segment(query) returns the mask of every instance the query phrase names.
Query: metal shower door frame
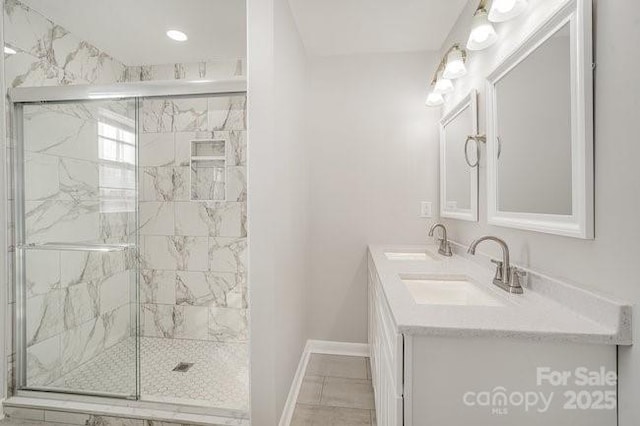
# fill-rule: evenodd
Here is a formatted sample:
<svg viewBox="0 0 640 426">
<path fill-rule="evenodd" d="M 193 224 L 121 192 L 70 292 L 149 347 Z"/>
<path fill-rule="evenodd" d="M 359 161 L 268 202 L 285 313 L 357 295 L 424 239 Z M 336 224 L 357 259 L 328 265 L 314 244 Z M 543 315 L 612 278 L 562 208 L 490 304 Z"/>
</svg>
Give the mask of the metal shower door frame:
<svg viewBox="0 0 640 426">
<path fill-rule="evenodd" d="M 15 296 L 14 331 L 15 341 L 16 364 L 14 392 L 19 390 L 102 397 L 140 400 L 140 306 L 139 263 L 136 261 L 135 278 L 136 380 L 136 387 L 134 395 L 79 391 L 66 389 L 30 387 L 26 386 L 27 361 L 26 332 L 26 309 L 25 218 L 24 173 L 23 106 L 29 104 L 97 101 L 104 100 L 135 100 L 136 168 L 135 178 L 136 184 L 136 223 L 139 223 L 139 143 L 141 130 L 140 119 L 141 99 L 171 97 L 246 95 L 247 87 L 245 78 L 232 78 L 221 80 L 172 81 L 154 81 L 134 83 L 122 83 L 102 86 L 82 85 L 13 88 L 8 90 L 8 98 L 10 103 L 11 127 L 10 139 L 13 143 L 13 166 L 14 224 L 15 249 L 14 258 L 15 272 L 12 284 Z M 136 258 L 139 258 L 140 236 L 136 231 Z"/>
</svg>

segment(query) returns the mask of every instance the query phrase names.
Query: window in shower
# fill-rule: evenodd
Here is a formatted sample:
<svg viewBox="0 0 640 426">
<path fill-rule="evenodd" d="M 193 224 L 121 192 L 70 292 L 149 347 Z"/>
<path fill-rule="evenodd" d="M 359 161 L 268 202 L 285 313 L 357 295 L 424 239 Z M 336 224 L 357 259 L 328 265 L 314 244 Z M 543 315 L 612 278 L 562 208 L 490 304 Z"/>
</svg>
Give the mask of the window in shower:
<svg viewBox="0 0 640 426">
<path fill-rule="evenodd" d="M 101 212 L 135 212 L 136 188 L 136 149 L 135 120 L 104 108 L 100 112 L 100 119 L 98 123 L 99 163 L 99 189 L 101 197 Z"/>
</svg>

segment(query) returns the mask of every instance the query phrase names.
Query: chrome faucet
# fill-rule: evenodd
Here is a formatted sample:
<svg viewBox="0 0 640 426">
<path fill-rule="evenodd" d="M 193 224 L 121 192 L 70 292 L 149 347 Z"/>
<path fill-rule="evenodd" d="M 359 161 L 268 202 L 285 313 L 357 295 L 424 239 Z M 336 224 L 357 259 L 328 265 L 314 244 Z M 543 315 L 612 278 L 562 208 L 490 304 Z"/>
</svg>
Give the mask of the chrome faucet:
<svg viewBox="0 0 640 426">
<path fill-rule="evenodd" d="M 477 245 L 483 241 L 490 240 L 499 244 L 502 250 L 504 260 L 500 261 L 494 259 L 490 260 L 497 265 L 497 267 L 493 283 L 504 290 L 514 294 L 523 294 L 523 289 L 520 283 L 521 278 L 525 275 L 525 272 L 517 269 L 517 268 L 510 265 L 509 249 L 504 240 L 494 236 L 485 236 L 473 241 L 470 245 L 467 252 L 470 254 L 475 255 Z"/>
<path fill-rule="evenodd" d="M 442 228 L 442 238 L 438 238 L 439 246 L 438 253 L 445 256 L 450 257 L 452 256 L 451 246 L 447 238 L 447 231 L 445 226 L 441 223 L 437 223 L 432 225 L 429 231 L 429 236 L 432 237 L 434 236 L 434 232 L 436 228 Z"/>
</svg>

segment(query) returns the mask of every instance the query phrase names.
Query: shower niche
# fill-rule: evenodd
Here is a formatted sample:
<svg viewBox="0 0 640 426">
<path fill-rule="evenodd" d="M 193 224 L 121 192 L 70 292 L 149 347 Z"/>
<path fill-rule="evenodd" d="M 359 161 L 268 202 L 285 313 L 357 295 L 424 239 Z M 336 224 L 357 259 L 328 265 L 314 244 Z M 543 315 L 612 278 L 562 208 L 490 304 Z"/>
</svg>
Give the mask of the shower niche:
<svg viewBox="0 0 640 426">
<path fill-rule="evenodd" d="M 226 154 L 227 140 L 223 139 L 196 139 L 191 141 L 190 174 L 190 192 L 192 201 L 226 201 Z"/>
</svg>

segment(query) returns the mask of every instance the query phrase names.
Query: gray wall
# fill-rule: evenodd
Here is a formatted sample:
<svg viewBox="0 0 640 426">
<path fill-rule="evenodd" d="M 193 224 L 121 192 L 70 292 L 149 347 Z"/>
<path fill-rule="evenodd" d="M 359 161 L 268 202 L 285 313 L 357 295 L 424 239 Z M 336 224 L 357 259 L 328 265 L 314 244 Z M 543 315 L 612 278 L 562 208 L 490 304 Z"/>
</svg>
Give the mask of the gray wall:
<svg viewBox="0 0 640 426">
<path fill-rule="evenodd" d="M 595 57 L 597 64 L 595 79 L 595 225 L 596 239 L 589 241 L 491 226 L 486 224 L 486 170 L 483 163 L 480 172 L 480 222 L 476 224 L 446 219 L 451 238 L 466 245 L 475 237 L 486 234 L 498 235 L 509 243 L 515 262 L 563 279 L 619 297 L 636 304 L 640 301 L 640 264 L 637 259 L 640 253 L 635 238 L 640 235 L 640 198 L 637 191 L 640 186 L 640 168 L 636 165 L 640 154 L 640 145 L 636 142 L 640 127 L 640 83 L 637 78 L 640 57 L 629 44 L 640 39 L 640 12 L 634 0 L 597 0 L 595 4 Z M 620 396 L 620 426 L 632 426 L 640 423 L 640 408 L 637 403 L 640 392 L 640 348 L 636 347 L 622 347 L 619 352 Z M 480 90 L 480 132 L 485 131 L 484 96 L 484 77 L 498 58 L 517 42 L 517 37 L 502 38 L 495 47 L 470 56 L 470 77 L 456 83 L 457 91 L 453 101 L 465 95 L 471 86 Z M 453 41 L 465 41 L 475 3 L 471 1 L 443 47 L 448 47 Z M 499 27 L 499 32 L 528 31 L 530 23 L 517 20 Z M 532 19 L 538 16 L 537 9 L 558 1 L 542 0 L 533 3 L 527 16 Z M 635 339 L 639 337 L 640 316 L 634 315 Z"/>
<path fill-rule="evenodd" d="M 310 58 L 307 142 L 311 148 L 310 183 L 311 208 L 310 237 L 311 258 L 307 312 L 311 338 L 351 342 L 367 342 L 366 246 L 371 243 L 419 243 L 425 241 L 427 220 L 419 218 L 421 201 L 437 202 L 438 162 L 438 110 L 425 108 L 426 89 L 426 75 L 436 66 L 435 55 L 423 52 L 375 54 Z"/>
<path fill-rule="evenodd" d="M 248 0 L 248 94 L 248 133 L 249 141 L 248 164 L 248 189 L 251 195 L 248 206 L 249 224 L 249 270 L 251 310 L 250 332 L 251 336 L 251 408 L 252 424 L 258 426 L 277 425 L 307 338 L 306 289 L 308 208 L 307 163 L 307 145 L 303 132 L 306 61 L 304 51 L 286 0 Z"/>
</svg>

